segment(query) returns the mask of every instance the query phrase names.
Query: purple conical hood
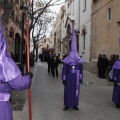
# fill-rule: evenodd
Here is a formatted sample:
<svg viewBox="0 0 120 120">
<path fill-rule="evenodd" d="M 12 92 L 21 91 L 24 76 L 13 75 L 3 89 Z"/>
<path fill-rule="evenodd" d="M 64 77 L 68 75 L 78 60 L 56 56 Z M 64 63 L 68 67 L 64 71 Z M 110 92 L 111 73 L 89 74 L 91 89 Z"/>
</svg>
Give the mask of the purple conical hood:
<svg viewBox="0 0 120 120">
<path fill-rule="evenodd" d="M 2 28 L 1 16 L 0 19 L 0 81 L 5 82 L 7 82 L 15 78 L 19 75 L 21 74 L 21 73 L 18 67 L 12 59 L 10 55 L 7 53 L 6 48 L 6 42 Z"/>
<path fill-rule="evenodd" d="M 63 61 L 64 63 L 72 65 L 76 65 L 82 63 L 83 63 L 82 57 L 81 59 L 80 56 L 78 54 L 76 46 L 76 38 L 75 34 L 74 25 L 72 27 L 72 37 L 71 46 L 71 50 L 69 54 Z"/>
<path fill-rule="evenodd" d="M 76 39 L 74 27 L 73 25 L 72 30 L 72 36 L 71 47 L 71 51 L 77 51 L 76 44 Z"/>
</svg>

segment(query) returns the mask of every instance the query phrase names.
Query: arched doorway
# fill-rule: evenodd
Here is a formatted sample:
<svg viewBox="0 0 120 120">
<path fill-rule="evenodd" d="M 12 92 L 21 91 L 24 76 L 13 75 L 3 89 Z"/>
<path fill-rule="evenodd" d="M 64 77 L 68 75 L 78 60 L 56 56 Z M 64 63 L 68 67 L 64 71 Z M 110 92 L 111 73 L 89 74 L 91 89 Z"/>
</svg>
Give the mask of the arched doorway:
<svg viewBox="0 0 120 120">
<path fill-rule="evenodd" d="M 20 50 L 21 46 L 20 48 L 21 44 L 20 40 L 21 40 L 19 33 L 16 33 L 15 36 L 15 60 L 16 62 L 20 62 L 20 57 L 21 53 L 20 55 Z"/>
<path fill-rule="evenodd" d="M 87 29 L 85 25 L 82 27 L 81 36 L 83 36 L 82 40 L 83 46 L 83 50 L 87 49 L 86 48 L 86 39 Z"/>
</svg>

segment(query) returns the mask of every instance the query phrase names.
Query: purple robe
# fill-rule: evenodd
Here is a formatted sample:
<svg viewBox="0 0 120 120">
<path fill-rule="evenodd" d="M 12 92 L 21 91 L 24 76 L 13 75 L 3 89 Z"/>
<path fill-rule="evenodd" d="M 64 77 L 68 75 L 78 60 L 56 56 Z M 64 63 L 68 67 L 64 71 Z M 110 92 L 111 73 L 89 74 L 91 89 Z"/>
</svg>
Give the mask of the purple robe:
<svg viewBox="0 0 120 120">
<path fill-rule="evenodd" d="M 79 100 L 80 86 L 80 80 L 84 79 L 83 78 L 83 71 L 82 66 L 83 62 L 82 57 L 81 59 L 77 51 L 76 42 L 76 37 L 74 28 L 74 24 L 72 24 L 72 37 L 71 46 L 71 50 L 69 54 L 63 61 L 62 77 L 62 80 L 66 82 L 66 84 L 64 90 L 64 105 L 67 107 L 77 107 L 78 105 Z"/>
<path fill-rule="evenodd" d="M 24 76 L 20 75 L 19 76 L 12 80 L 6 83 L 0 83 L 0 120 L 13 120 L 12 113 L 12 111 L 11 106 L 9 101 L 10 95 L 10 94 L 14 89 L 19 90 L 24 90 L 30 87 L 31 83 L 31 79 L 29 75 Z"/>
<path fill-rule="evenodd" d="M 82 64 L 73 65 L 65 64 L 64 62 L 62 72 L 62 80 L 66 81 L 66 84 L 64 88 L 64 105 L 68 107 L 71 107 L 78 106 L 79 99 L 80 87 L 80 79 L 81 81 L 83 77 Z"/>
<path fill-rule="evenodd" d="M 114 84 L 113 95 L 112 100 L 115 104 L 119 104 L 120 106 L 120 60 L 116 61 L 113 67 L 113 79 L 115 83 Z"/>
</svg>

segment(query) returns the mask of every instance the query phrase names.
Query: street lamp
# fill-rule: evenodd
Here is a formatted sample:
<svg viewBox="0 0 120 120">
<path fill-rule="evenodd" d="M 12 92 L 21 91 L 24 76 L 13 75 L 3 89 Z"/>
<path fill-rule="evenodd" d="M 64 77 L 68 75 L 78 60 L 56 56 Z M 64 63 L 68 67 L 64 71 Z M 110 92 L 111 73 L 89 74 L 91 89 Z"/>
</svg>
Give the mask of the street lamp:
<svg viewBox="0 0 120 120">
<path fill-rule="evenodd" d="M 23 56 L 23 50 L 24 36 L 24 23 L 26 11 L 28 11 L 28 7 L 24 4 L 24 1 L 20 7 L 20 9 L 22 13 L 22 33 L 21 46 L 21 71 L 23 75 L 24 73 L 24 69 Z"/>
</svg>

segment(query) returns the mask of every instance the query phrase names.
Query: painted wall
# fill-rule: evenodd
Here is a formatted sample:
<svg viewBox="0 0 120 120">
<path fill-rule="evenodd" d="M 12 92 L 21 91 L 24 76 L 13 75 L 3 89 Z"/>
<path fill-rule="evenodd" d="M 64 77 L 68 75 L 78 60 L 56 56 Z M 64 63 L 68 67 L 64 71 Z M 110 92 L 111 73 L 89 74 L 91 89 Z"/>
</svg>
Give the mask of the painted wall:
<svg viewBox="0 0 120 120">
<path fill-rule="evenodd" d="M 92 0 L 86 0 L 86 9 L 84 6 L 85 6 L 84 1 L 85 3 L 85 0 L 80 0 L 80 25 L 79 30 L 80 28 L 80 36 L 79 43 L 80 47 L 79 45 L 80 50 L 79 48 L 80 52 L 79 50 L 80 55 L 82 55 L 84 62 L 89 62 L 90 54 L 90 42 L 91 28 L 90 30 L 91 22 L 91 4 Z M 85 40 L 85 49 L 84 49 L 83 45 L 84 47 L 84 42 L 83 38 L 84 40 L 83 29 L 86 29 Z"/>
</svg>

